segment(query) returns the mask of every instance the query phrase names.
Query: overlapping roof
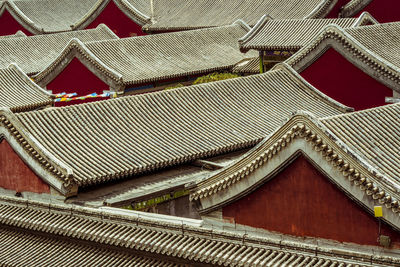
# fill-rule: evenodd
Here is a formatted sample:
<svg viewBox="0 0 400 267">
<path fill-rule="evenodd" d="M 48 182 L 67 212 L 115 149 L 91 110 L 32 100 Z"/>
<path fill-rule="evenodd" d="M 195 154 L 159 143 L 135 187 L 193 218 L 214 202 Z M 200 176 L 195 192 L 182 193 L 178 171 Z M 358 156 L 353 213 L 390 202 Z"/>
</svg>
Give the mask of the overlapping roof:
<svg viewBox="0 0 400 267">
<path fill-rule="evenodd" d="M 8 68 L 0 69 L 0 107 L 5 107 L 10 109 L 11 111 L 16 112 L 27 111 L 51 105 L 53 102 L 52 96 L 32 81 L 20 68 L 15 65 L 10 65 Z"/>
<path fill-rule="evenodd" d="M 378 256 L 373 248 L 364 246 L 335 246 L 324 243 L 270 237 L 210 228 L 201 225 L 202 221 L 186 219 L 175 217 L 121 210 L 110 208 L 85 208 L 62 204 L 41 202 L 2 196 L 0 200 L 0 238 L 1 242 L 0 259 L 5 263 L 53 266 L 57 263 L 69 265 L 79 263 L 127 266 L 183 266 L 203 264 L 230 266 L 246 265 L 263 266 L 280 266 L 284 265 L 305 266 L 325 266 L 329 267 L 340 266 L 355 267 L 378 266 L 397 266 L 400 262 L 399 257 L 380 250 Z"/>
<path fill-rule="evenodd" d="M 396 229 L 400 229 L 400 220 L 398 215 L 400 211 L 400 171 L 400 150 L 399 146 L 400 142 L 400 103 L 362 111 L 345 114 L 336 115 L 318 119 L 302 112 L 297 114 L 267 137 L 256 147 L 234 163 L 212 176 L 199 182 L 191 194 L 193 200 L 212 198 L 212 196 L 220 192 L 224 192 L 224 196 L 215 201 L 208 200 L 203 208 L 207 212 L 224 205 L 235 198 L 231 193 L 235 191 L 231 188 L 242 182 L 246 185 L 241 190 L 246 191 L 259 181 L 247 180 L 251 175 L 265 166 L 269 166 L 268 172 L 264 171 L 262 177 L 269 177 L 276 174 L 276 170 L 297 153 L 301 151 L 324 171 L 331 180 L 350 194 L 355 201 L 359 201 L 364 206 L 373 211 L 374 204 L 378 202 L 386 207 L 384 219 Z M 236 199 L 243 196 L 237 193 Z M 278 157 L 278 161 L 273 160 Z"/>
<path fill-rule="evenodd" d="M 336 3 L 336 1 L 328 0 L 287 0 L 283 1 L 271 0 L 256 0 L 252 1 L 232 0 L 215 1 L 211 0 L 196 0 L 186 1 L 184 6 L 179 0 L 169 1 L 167 5 L 163 0 L 154 0 L 154 16 L 151 22 L 142 28 L 146 31 L 160 31 L 183 30 L 208 27 L 212 27 L 230 24 L 240 18 L 250 25 L 255 25 L 260 18 L 265 14 L 275 19 L 291 19 L 320 18 L 324 17 Z"/>
<path fill-rule="evenodd" d="M 102 24 L 95 29 L 58 33 L 52 34 L 13 38 L 0 38 L 0 68 L 6 68 L 11 63 L 16 63 L 26 74 L 30 75 L 38 73 L 51 63 L 62 51 L 72 38 L 77 38 L 83 41 L 90 41 L 110 39 L 118 39 L 118 37 L 106 26 Z"/>
<path fill-rule="evenodd" d="M 0 3 L 0 14 L 6 10 L 11 13 L 14 18 L 26 29 L 33 34 L 39 34 L 79 30 L 83 29 L 96 19 L 97 17 L 109 3 L 110 1 L 114 1 L 117 6 L 129 17 L 136 22 L 141 25 L 145 24 L 150 18 L 139 10 L 147 10 L 146 6 L 149 6 L 149 1 L 143 0 L 132 1 L 124 0 L 87 0 L 83 1 L 77 0 L 61 0 L 57 1 L 45 0 L 25 1 L 27 0 L 2 0 Z"/>
<path fill-rule="evenodd" d="M 60 184 L 83 186 L 98 184 L 163 168 L 252 146 L 277 127 L 282 119 L 292 112 L 300 109 L 312 111 L 319 116 L 325 116 L 338 114 L 350 110 L 322 94 L 289 69 L 283 69 L 259 75 L 182 88 L 160 92 L 62 108 L 14 115 L 3 110 L 1 114 L 1 130 L 6 133 L 12 127 L 29 134 L 22 137 L 32 146 L 25 146 L 29 157 L 36 158 L 49 175 L 42 178 L 64 193 L 68 191 Z"/>
<path fill-rule="evenodd" d="M 62 65 L 76 57 L 87 66 L 106 83 L 116 84 L 111 88 L 128 87 L 133 85 L 205 73 L 220 70 L 227 70 L 243 59 L 254 55 L 254 53 L 244 54 L 239 52 L 237 40 L 251 29 L 244 23 L 239 21 L 232 25 L 213 28 L 163 34 L 136 37 L 83 43 L 74 39 L 51 64 L 34 78 L 37 83 L 44 86 L 56 77 L 63 68 Z"/>
<path fill-rule="evenodd" d="M 144 29 L 150 31 L 162 31 L 194 29 L 227 25 L 231 24 L 238 19 L 242 19 L 250 25 L 254 25 L 263 14 L 267 14 L 276 19 L 286 19 L 321 18 L 328 14 L 337 1 L 332 0 L 285 0 L 284 2 L 275 0 L 254 0 L 250 1 L 232 0 L 217 1 L 205 0 L 186 1 L 184 6 L 179 0 L 170 1 L 154 0 L 152 4 L 149 0 L 94 0 L 80 1 L 62 0 L 58 1 L 40 0 L 33 1 L 17 0 L 1 0 L 0 5 L 0 13 L 7 9 L 23 27 L 34 34 L 40 34 L 84 29 L 88 25 L 95 20 L 102 11 L 112 1 L 129 17 L 140 25 L 146 24 Z"/>
<path fill-rule="evenodd" d="M 389 87 L 400 92 L 400 56 L 398 52 L 400 48 L 400 42 L 398 42 L 400 35 L 400 22 L 395 22 L 344 29 L 336 25 L 328 25 L 311 41 L 305 46 L 284 62 L 295 68 L 296 71 L 301 72 L 315 61 L 329 48 L 333 48 L 359 68 L 368 74 Z"/>
<path fill-rule="evenodd" d="M 245 52 L 251 49 L 262 50 L 268 50 L 272 51 L 276 50 L 297 51 L 309 42 L 326 26 L 330 24 L 335 24 L 343 28 L 349 28 L 361 26 L 369 24 L 373 24 L 377 23 L 376 20 L 367 13 L 363 13 L 359 18 L 348 18 L 326 19 L 302 19 L 274 20 L 265 15 L 259 21 L 246 36 L 242 37 L 239 41 L 241 51 Z"/>
</svg>

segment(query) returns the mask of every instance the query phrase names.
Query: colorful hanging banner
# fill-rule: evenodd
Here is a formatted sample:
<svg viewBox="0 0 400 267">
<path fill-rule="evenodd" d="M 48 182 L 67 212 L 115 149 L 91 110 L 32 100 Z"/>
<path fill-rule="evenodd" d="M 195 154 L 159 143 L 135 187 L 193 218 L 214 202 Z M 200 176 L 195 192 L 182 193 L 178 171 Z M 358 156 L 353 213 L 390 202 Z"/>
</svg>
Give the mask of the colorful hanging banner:
<svg viewBox="0 0 400 267">
<path fill-rule="evenodd" d="M 67 94 L 65 93 L 57 94 L 55 100 L 54 98 L 54 102 L 68 102 L 74 100 L 84 100 L 88 98 L 101 98 L 110 97 L 114 98 L 116 97 L 116 93 L 114 92 L 106 92 L 108 93 L 99 94 L 95 93 L 89 94 L 85 96 L 80 96 L 76 97 L 77 93 L 73 93 Z"/>
</svg>

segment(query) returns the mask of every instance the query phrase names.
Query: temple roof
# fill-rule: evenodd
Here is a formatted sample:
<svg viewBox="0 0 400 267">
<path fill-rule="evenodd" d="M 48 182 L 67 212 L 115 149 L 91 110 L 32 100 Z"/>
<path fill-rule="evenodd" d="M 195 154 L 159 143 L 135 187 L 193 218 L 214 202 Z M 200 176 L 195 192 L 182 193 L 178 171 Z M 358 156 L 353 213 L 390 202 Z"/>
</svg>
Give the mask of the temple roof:
<svg viewBox="0 0 400 267">
<path fill-rule="evenodd" d="M 6 107 L 15 112 L 27 111 L 51 105 L 53 101 L 52 96 L 36 84 L 17 66 L 12 64 L 8 68 L 0 69 L 0 107 Z"/>
<path fill-rule="evenodd" d="M 400 43 L 397 41 L 400 37 L 400 22 L 395 22 L 391 23 L 378 24 L 367 26 L 344 29 L 336 25 L 328 25 L 305 46 L 284 62 L 295 68 L 296 71 L 301 72 L 315 61 L 329 48 L 333 48 L 353 64 L 363 71 L 394 90 L 400 91 L 400 55 L 398 52 L 400 49 Z"/>
<path fill-rule="evenodd" d="M 262 1 L 258 0 L 244 1 L 239 0 L 231 1 L 191 0 L 183 5 L 177 0 L 170 1 L 154 0 L 152 5 L 149 0 L 88 0 L 84 1 L 76 0 L 62 0 L 58 1 L 42 0 L 29 1 L 23 0 L 0 0 L 0 14 L 6 9 L 25 28 L 34 34 L 51 33 L 83 29 L 97 18 L 110 1 L 114 1 L 118 8 L 139 25 L 145 25 L 144 29 L 150 31 L 161 31 L 194 29 L 227 25 L 231 24 L 238 19 L 242 19 L 250 25 L 254 25 L 264 13 L 276 19 L 288 19 L 321 18 L 328 14 L 336 3 L 334 0 L 286 0 L 284 5 L 282 1 L 272 0 Z"/>
<path fill-rule="evenodd" d="M 343 6 L 340 12 L 340 16 L 343 17 L 350 17 L 355 15 L 360 12 L 369 4 L 374 0 L 352 0 L 347 3 L 347 4 Z"/>
<path fill-rule="evenodd" d="M 186 1 L 185 5 L 181 5 L 179 0 L 168 1 L 167 6 L 164 1 L 158 0 L 154 0 L 154 19 L 142 28 L 146 31 L 160 31 L 183 30 L 198 28 L 221 26 L 233 23 L 236 19 L 241 19 L 251 26 L 255 25 L 262 15 L 266 14 L 275 19 L 293 19 L 316 18 L 322 18 L 332 9 L 336 2 L 331 0 L 287 0 L 283 1 L 273 0 L 255 0 L 251 1 L 233 0 L 218 1 L 208 0 L 194 0 Z"/>
<path fill-rule="evenodd" d="M 101 24 L 97 28 L 93 29 L 78 31 L 67 32 L 51 34 L 25 37 L 11 38 L 12 37 L 4 38 L 5 37 L 0 38 L 0 68 L 6 68 L 11 63 L 16 63 L 25 73 L 29 75 L 37 73 L 42 70 L 54 60 L 69 42 L 73 37 L 83 41 L 89 41 L 111 39 L 117 39 L 118 37 L 105 25 Z"/>
<path fill-rule="evenodd" d="M 0 196 L 0 248 L 0 257 L 3 263 L 9 263 L 21 265 L 31 265 L 52 266 L 56 263 L 66 265 L 81 263 L 126 266 L 188 266 L 204 264 L 229 266 L 246 265 L 279 267 L 283 265 L 308 266 L 325 266 L 329 267 L 340 266 L 357 267 L 376 266 L 395 266 L 400 263 L 400 259 L 396 253 L 366 246 L 334 244 L 327 242 L 314 242 L 301 239 L 291 239 L 284 236 L 276 237 L 204 226 L 202 221 L 162 215 L 111 208 L 88 208 L 58 203 L 52 203 Z"/>
<path fill-rule="evenodd" d="M 93 72 L 107 83 L 115 83 L 109 86 L 113 88 L 120 86 L 129 88 L 130 85 L 139 84 L 205 73 L 220 70 L 228 70 L 244 58 L 254 56 L 254 53 L 246 54 L 240 53 L 237 41 L 240 37 L 247 33 L 250 28 L 243 22 L 237 21 L 234 25 L 189 31 L 144 36 L 111 40 L 88 42 L 84 43 L 77 40 L 71 41 L 58 58 L 34 78 L 37 83 L 44 86 L 56 77 L 62 69 L 61 65 L 77 56 L 83 64 L 88 65 Z"/>
<path fill-rule="evenodd" d="M 329 179 L 362 205 L 372 211 L 374 206 L 381 204 L 387 209 L 384 213 L 384 219 L 396 229 L 400 229 L 400 219 L 398 215 L 400 211 L 400 170 L 400 150 L 398 145 L 400 141 L 400 104 L 394 104 L 362 111 L 331 116 L 323 118 L 315 118 L 307 113 L 299 112 L 291 117 L 285 124 L 278 128 L 244 156 L 215 174 L 200 181 L 195 185 L 190 198 L 194 200 L 202 200 L 204 213 L 210 211 L 244 195 L 233 188 L 243 182 L 244 186 L 239 191 L 247 192 L 262 182 L 255 176 L 258 170 L 263 170 L 262 178 L 266 181 L 274 176 L 279 168 L 281 168 L 297 154 L 302 153 L 323 171 Z M 213 199 L 220 191 L 223 195 Z"/>
<path fill-rule="evenodd" d="M 270 18 L 266 15 L 264 15 L 252 30 L 246 35 L 239 40 L 240 47 L 241 51 L 246 52 L 251 49 L 262 50 L 271 50 L 269 51 L 279 50 L 296 51 L 308 43 L 326 26 L 330 24 L 335 24 L 343 28 L 347 28 L 361 26 L 371 23 L 375 24 L 376 20 L 367 13 L 365 12 L 358 18 L 319 19 L 301 19 L 275 20 Z"/>
<path fill-rule="evenodd" d="M 64 194 L 71 191 L 68 186 L 87 186 L 132 176 L 180 164 L 253 146 L 279 125 L 282 119 L 297 110 L 309 110 L 319 116 L 335 115 L 351 110 L 319 92 L 293 71 L 286 68 L 264 74 L 181 88 L 149 94 L 121 98 L 55 109 L 49 109 L 36 112 L 13 114 L 2 109 L 0 129 L 5 135 L 13 126 L 16 130 L 12 134 L 23 134 L 18 142 L 28 142 L 26 157 L 37 159 L 40 164 L 34 168 L 44 168 L 42 178 Z"/>
<path fill-rule="evenodd" d="M 87 0 L 83 1 L 79 0 L 60 0 L 56 1 L 46 0 L 0 0 L 0 14 L 6 10 L 11 13 L 14 18 L 27 30 L 34 34 L 40 34 L 80 30 L 86 27 L 97 18 L 110 1 L 114 1 L 117 6 L 130 18 L 140 25 L 147 23 L 150 19 L 144 12 L 148 13 L 149 1 L 145 0 Z"/>
</svg>

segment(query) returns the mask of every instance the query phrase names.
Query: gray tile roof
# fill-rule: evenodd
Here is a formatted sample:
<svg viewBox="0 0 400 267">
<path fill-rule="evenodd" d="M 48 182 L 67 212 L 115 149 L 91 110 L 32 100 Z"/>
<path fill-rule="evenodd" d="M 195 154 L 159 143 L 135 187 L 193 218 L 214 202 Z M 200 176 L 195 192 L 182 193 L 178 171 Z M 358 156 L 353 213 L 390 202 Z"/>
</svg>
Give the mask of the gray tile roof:
<svg viewBox="0 0 400 267">
<path fill-rule="evenodd" d="M 226 198 L 233 199 L 229 194 L 229 188 L 235 184 L 246 180 L 246 186 L 251 187 L 252 183 L 247 178 L 259 169 L 270 164 L 274 166 L 273 159 L 286 151 L 290 151 L 291 144 L 298 140 L 303 140 L 311 145 L 311 150 L 319 152 L 316 157 L 306 150 L 304 142 L 296 145 L 303 147 L 303 152 L 313 160 L 319 167 L 324 166 L 332 170 L 327 176 L 352 196 L 355 201 L 359 201 L 366 207 L 373 210 L 374 205 L 380 204 L 386 207 L 384 219 L 398 229 L 400 229 L 400 220 L 398 219 L 400 211 L 400 150 L 399 146 L 400 142 L 400 104 L 394 104 L 362 111 L 331 116 L 319 119 L 303 113 L 296 114 L 252 150 L 234 163 L 215 174 L 197 183 L 191 194 L 191 200 L 210 198 L 214 195 L 225 190 Z M 207 212 L 224 205 L 228 200 L 209 202 L 213 205 L 203 207 Z M 269 167 L 269 172 L 264 172 L 262 177 L 267 177 L 274 174 L 275 168 Z M 291 157 L 287 154 L 277 159 Z M 280 160 L 279 165 L 284 164 Z"/>
<path fill-rule="evenodd" d="M 107 1 L 88 0 L 84 1 L 74 1 L 72 4 L 70 0 L 57 0 L 59 1 L 43 0 L 28 1 L 22 0 L 4 0 L 0 5 L 11 13 L 22 26 L 34 34 L 39 34 L 74 30 L 83 28 L 80 27 L 82 22 L 88 22 L 89 18 L 91 18 L 90 22 L 95 19 L 95 14 L 104 7 L 104 5 Z"/>
<path fill-rule="evenodd" d="M 114 82 L 128 88 L 132 85 L 163 80 L 178 77 L 183 77 L 220 70 L 228 70 L 238 62 L 255 54 L 243 54 L 239 52 L 237 40 L 249 31 L 249 26 L 239 21 L 232 25 L 206 29 L 144 36 L 111 40 L 89 42 L 85 43 L 73 41 L 69 44 L 54 62 L 35 77 L 35 81 L 44 86 L 58 75 L 57 67 L 69 57 L 84 55 L 81 59 L 92 65 L 99 78 L 103 75 Z M 70 52 L 76 50 L 75 55 Z"/>
<path fill-rule="evenodd" d="M 159 266 L 185 266 L 170 262 L 152 258 L 145 257 L 126 252 L 120 249 L 119 251 L 115 249 L 103 247 L 99 247 L 98 244 L 91 244 L 83 243 L 69 239 L 64 239 L 54 235 L 50 235 L 44 236 L 33 233 L 29 233 L 16 229 L 0 228 L 0 261 L 2 265 L 7 266 L 88 266 L 144 266 L 148 267 Z"/>
<path fill-rule="evenodd" d="M 350 61 L 357 67 L 372 77 L 394 90 L 400 92 L 400 55 L 398 52 L 400 49 L 400 42 L 398 42 L 400 35 L 400 22 L 394 22 L 390 23 L 378 24 L 367 26 L 343 29 L 339 26 L 332 24 L 324 27 L 318 35 L 311 41 L 284 62 L 293 67 L 296 71 L 300 72 L 309 66 L 325 51 L 330 48 L 334 49 Z"/>
<path fill-rule="evenodd" d="M 151 23 L 145 25 L 143 29 L 149 31 L 160 31 L 177 30 L 219 26 L 231 24 L 237 19 L 241 19 L 250 25 L 254 25 L 265 13 L 275 19 L 290 19 L 319 18 L 323 17 L 328 13 L 335 3 L 335 1 L 329 0 L 279 0 L 245 0 L 226 0 L 222 1 L 206 0 L 194 0 L 186 1 L 184 6 L 179 0 L 172 0 L 168 1 L 168 7 L 163 0 L 154 0 L 154 17 Z"/>
<path fill-rule="evenodd" d="M 11 38 L 0 38 L 0 68 L 6 68 L 11 63 L 15 63 L 26 73 L 30 75 L 40 72 L 42 70 L 54 60 L 69 42 L 73 38 L 77 38 L 83 41 L 89 41 L 111 39 L 115 39 L 119 38 L 105 25 L 99 25 L 96 29 L 50 34 L 25 37 Z"/>
<path fill-rule="evenodd" d="M 257 58 L 247 59 L 246 59 L 236 64 L 234 68 L 233 66 L 232 72 L 236 73 L 249 74 L 256 74 L 260 73 L 260 61 L 259 57 L 255 57 Z"/>
<path fill-rule="evenodd" d="M 356 40 L 367 49 L 369 50 L 386 61 L 394 65 L 398 68 L 400 68 L 400 55 L 398 52 L 400 49 L 400 42 L 398 41 L 400 38 L 400 22 L 396 22 L 392 23 L 387 23 L 363 27 L 359 27 L 352 29 L 345 29 L 346 33 L 347 33 Z"/>
<path fill-rule="evenodd" d="M 51 105 L 53 101 L 51 95 L 37 85 L 25 74 L 15 65 L 10 65 L 8 68 L 0 69 L 0 107 L 6 107 L 15 112 L 27 111 Z"/>
<path fill-rule="evenodd" d="M 367 13 L 363 13 L 359 18 L 318 19 L 294 20 L 275 20 L 271 19 L 267 16 L 263 16 L 256 26 L 245 36 L 239 40 L 240 47 L 241 51 L 247 51 L 251 49 L 262 50 L 279 50 L 296 51 L 298 50 L 309 42 L 326 26 L 330 24 L 335 24 L 343 28 L 347 28 L 361 26 L 371 22 L 373 23 L 377 22 Z"/>
<path fill-rule="evenodd" d="M 54 266 L 55 262 L 81 265 L 85 263 L 92 265 L 96 262 L 106 265 L 106 258 L 113 263 L 120 260 L 121 266 L 130 265 L 140 260 L 147 267 L 153 259 L 153 265 L 167 266 L 168 260 L 190 265 L 203 264 L 231 266 L 247 265 L 254 266 L 270 266 L 277 267 L 285 264 L 296 266 L 324 266 L 328 267 L 341 266 L 354 267 L 377 266 L 397 266 L 400 262 L 400 258 L 395 254 L 391 254 L 365 246 L 350 245 L 346 246 L 307 242 L 303 240 L 289 240 L 284 237 L 274 238 L 241 232 L 208 228 L 201 225 L 201 221 L 185 219 L 176 217 L 106 208 L 97 209 L 27 200 L 1 196 L 0 201 L 0 248 L 0 262 L 13 262 L 17 267 L 29 263 Z M 137 256 L 145 254 L 148 258 Z"/>
<path fill-rule="evenodd" d="M 14 38 L 21 37 L 25 37 L 27 36 L 24 32 L 20 31 L 18 31 L 14 34 L 10 35 L 0 36 L 0 40 L 3 39 Z"/>
<path fill-rule="evenodd" d="M 355 15 L 360 12 L 369 4 L 374 0 L 350 0 L 347 4 L 343 6 L 340 12 L 339 16 L 344 17 L 350 17 Z"/>
<path fill-rule="evenodd" d="M 396 182 L 400 188 L 400 148 L 398 144 L 400 144 L 400 104 L 395 104 L 357 112 L 343 116 L 335 116 L 321 119 L 324 125 L 341 140 L 367 162 L 377 171 L 386 177 Z"/>
<path fill-rule="evenodd" d="M 234 79 L 142 95 L 67 107 L 13 115 L 6 112 L 1 116 L 0 130 L 5 131 L 15 123 L 25 131 L 39 143 L 42 152 L 34 153 L 28 157 L 39 156 L 43 151 L 44 166 L 60 179 L 65 179 L 80 186 L 84 186 L 102 183 L 192 161 L 196 159 L 225 153 L 254 145 L 264 136 L 274 130 L 286 116 L 297 110 L 309 110 L 320 116 L 339 114 L 349 109 L 320 93 L 293 71 L 283 69 L 259 75 Z"/>
</svg>

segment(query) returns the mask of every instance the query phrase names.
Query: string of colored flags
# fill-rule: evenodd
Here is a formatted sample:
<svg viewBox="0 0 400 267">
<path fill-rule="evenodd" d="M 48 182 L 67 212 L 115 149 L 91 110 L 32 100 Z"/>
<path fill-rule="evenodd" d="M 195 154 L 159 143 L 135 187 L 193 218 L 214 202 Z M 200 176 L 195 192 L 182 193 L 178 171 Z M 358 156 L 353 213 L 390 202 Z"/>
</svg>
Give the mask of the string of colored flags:
<svg viewBox="0 0 400 267">
<path fill-rule="evenodd" d="M 68 94 L 64 92 L 63 93 L 57 94 L 55 97 L 54 103 L 55 102 L 66 102 L 74 100 L 84 100 L 90 98 L 95 98 L 110 97 L 114 98 L 116 97 L 116 93 L 114 92 L 109 92 L 101 94 L 94 93 L 83 96 L 77 96 L 77 93 L 70 93 Z"/>
</svg>

